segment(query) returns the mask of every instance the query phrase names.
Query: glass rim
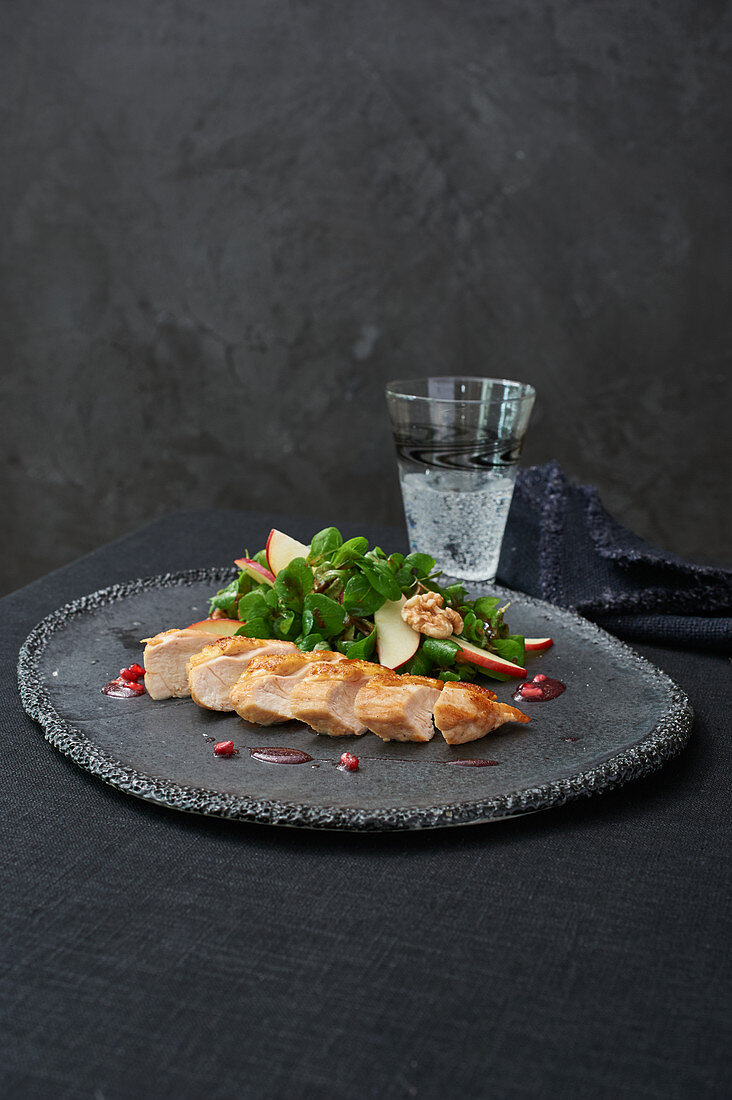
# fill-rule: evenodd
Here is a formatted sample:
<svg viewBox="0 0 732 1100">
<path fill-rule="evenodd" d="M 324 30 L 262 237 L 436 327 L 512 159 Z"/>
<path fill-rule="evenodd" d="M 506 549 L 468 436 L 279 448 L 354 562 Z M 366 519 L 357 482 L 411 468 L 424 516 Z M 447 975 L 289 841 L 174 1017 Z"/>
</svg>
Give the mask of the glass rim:
<svg viewBox="0 0 732 1100">
<path fill-rule="evenodd" d="M 397 379 L 387 382 L 385 386 L 386 395 L 409 401 L 422 401 L 452 405 L 485 405 L 493 403 L 502 404 L 524 401 L 537 395 L 535 388 L 529 384 L 510 379 L 481 376 L 427 376 L 411 379 Z M 400 392 L 394 387 L 403 386 L 411 386 L 430 381 L 472 381 L 496 383 L 509 387 L 514 387 L 522 392 L 501 397 L 478 398 L 458 397 L 440 397 L 424 394 Z"/>
</svg>

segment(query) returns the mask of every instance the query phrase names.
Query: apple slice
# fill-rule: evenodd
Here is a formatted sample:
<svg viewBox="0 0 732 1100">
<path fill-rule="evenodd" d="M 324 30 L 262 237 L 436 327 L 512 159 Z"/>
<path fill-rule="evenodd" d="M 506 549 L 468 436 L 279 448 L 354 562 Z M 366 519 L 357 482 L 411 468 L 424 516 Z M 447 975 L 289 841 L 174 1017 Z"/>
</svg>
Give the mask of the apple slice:
<svg viewBox="0 0 732 1100">
<path fill-rule="evenodd" d="M 457 638 L 452 638 L 460 647 L 461 652 L 456 655 L 456 659 L 465 661 L 487 669 L 513 677 L 519 678 L 527 675 L 526 669 L 503 658 L 494 653 L 490 653 L 467 641 Z"/>
<path fill-rule="evenodd" d="M 532 652 L 537 652 L 547 650 L 553 646 L 553 640 L 550 636 L 545 638 L 525 638 L 525 650 L 527 653 Z"/>
<path fill-rule="evenodd" d="M 234 564 L 254 580 L 260 583 L 265 583 L 273 587 L 275 578 L 269 570 L 252 559 L 244 558 L 235 559 Z"/>
<path fill-rule="evenodd" d="M 274 577 L 294 559 L 300 557 L 307 558 L 310 548 L 276 529 L 272 529 L 267 540 L 266 553 L 269 568 Z"/>
<path fill-rule="evenodd" d="M 217 619 L 207 619 L 189 624 L 188 629 L 192 629 L 204 633 L 209 633 L 217 637 L 228 637 L 233 636 L 242 625 L 241 621 L 224 618 Z"/>
<path fill-rule="evenodd" d="M 379 663 L 387 668 L 396 669 L 402 666 L 414 656 L 420 644 L 420 634 L 401 618 L 401 610 L 407 598 L 403 596 L 397 601 L 387 601 L 373 614 L 377 633 L 377 652 Z"/>
</svg>

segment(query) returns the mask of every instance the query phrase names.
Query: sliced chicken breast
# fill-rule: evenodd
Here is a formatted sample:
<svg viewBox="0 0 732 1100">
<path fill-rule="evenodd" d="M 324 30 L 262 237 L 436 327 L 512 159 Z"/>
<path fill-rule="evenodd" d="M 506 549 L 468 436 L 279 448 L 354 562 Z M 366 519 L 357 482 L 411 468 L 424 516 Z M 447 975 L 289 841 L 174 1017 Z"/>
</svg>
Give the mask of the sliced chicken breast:
<svg viewBox="0 0 732 1100">
<path fill-rule="evenodd" d="M 273 639 L 252 639 L 241 635 L 228 638 L 221 638 L 206 646 L 188 661 L 187 674 L 190 693 L 195 703 L 204 708 L 219 711 L 230 711 L 234 709 L 230 696 L 231 689 L 253 658 L 300 652 L 292 642 Z"/>
<path fill-rule="evenodd" d="M 495 701 L 494 693 L 470 683 L 449 682 L 445 687 L 434 707 L 434 722 L 448 744 L 457 745 L 479 739 L 498 727 L 508 722 L 526 723 L 531 719 L 518 709 Z"/>
<path fill-rule="evenodd" d="M 356 697 L 363 686 L 373 678 L 397 678 L 392 671 L 379 664 L 355 659 L 347 659 L 341 662 L 317 663 L 310 668 L 305 676 L 296 683 L 289 694 L 289 703 L 292 717 L 307 724 L 318 733 L 333 736 L 361 735 L 367 732 L 367 726 L 357 718 L 354 709 Z"/>
<path fill-rule="evenodd" d="M 267 726 L 289 721 L 293 718 L 289 698 L 291 690 L 317 663 L 344 661 L 345 657 L 340 653 L 328 651 L 316 651 L 305 653 L 298 651 L 292 654 L 256 657 L 250 661 L 245 671 L 231 688 L 230 697 L 233 708 L 240 717 L 252 723 Z"/>
<path fill-rule="evenodd" d="M 185 697 L 190 694 L 186 666 L 189 659 L 211 644 L 213 637 L 212 633 L 187 627 L 186 628 L 165 630 L 148 639 L 143 654 L 143 664 L 145 668 L 144 686 L 152 699 L 159 700 L 174 697 Z"/>
<path fill-rule="evenodd" d="M 435 731 L 432 719 L 432 711 L 444 686 L 442 681 L 425 677 L 405 675 L 394 675 L 393 679 L 380 677 L 371 678 L 359 691 L 354 704 L 354 712 L 359 721 L 383 740 L 425 742 L 431 740 Z"/>
</svg>

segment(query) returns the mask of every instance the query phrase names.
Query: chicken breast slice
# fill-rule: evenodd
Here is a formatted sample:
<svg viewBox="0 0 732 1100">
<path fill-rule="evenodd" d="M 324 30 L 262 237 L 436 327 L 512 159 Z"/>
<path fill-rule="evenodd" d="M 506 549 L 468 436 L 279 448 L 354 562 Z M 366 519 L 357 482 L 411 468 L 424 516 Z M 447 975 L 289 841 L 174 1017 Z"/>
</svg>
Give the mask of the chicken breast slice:
<svg viewBox="0 0 732 1100">
<path fill-rule="evenodd" d="M 395 675 L 393 679 L 374 677 L 362 687 L 355 699 L 354 710 L 356 717 L 370 730 L 386 742 L 390 740 L 424 742 L 431 740 L 435 731 L 432 719 L 432 711 L 444 686 L 441 681 L 421 676 Z"/>
<path fill-rule="evenodd" d="M 233 708 L 240 717 L 252 723 L 266 726 L 283 723 L 292 720 L 289 696 L 294 687 L 316 663 L 343 661 L 345 657 L 340 653 L 328 651 L 315 651 L 307 653 L 298 651 L 293 654 L 274 656 L 255 657 L 249 663 L 246 670 L 231 688 L 230 697 Z"/>
<path fill-rule="evenodd" d="M 147 640 L 142 659 L 145 670 L 144 684 L 148 694 L 155 700 L 160 700 L 175 697 L 187 697 L 190 693 L 186 668 L 189 659 L 211 644 L 215 634 L 188 627 L 184 628 L 165 630 Z"/>
<path fill-rule="evenodd" d="M 493 730 L 508 722 L 528 723 L 530 718 L 517 709 L 495 701 L 494 693 L 470 683 L 449 682 L 445 687 L 434 707 L 434 722 L 448 744 L 456 745 L 480 739 Z"/>
<path fill-rule="evenodd" d="M 289 694 L 289 703 L 292 717 L 307 724 L 318 733 L 333 736 L 361 735 L 367 732 L 367 727 L 356 715 L 354 709 L 355 700 L 361 688 L 373 678 L 396 678 L 393 672 L 381 665 L 363 660 L 347 659 L 341 662 L 316 663 L 293 687 Z"/>
<path fill-rule="evenodd" d="M 300 652 L 292 642 L 273 639 L 255 639 L 242 636 L 221 638 L 207 645 L 189 660 L 187 666 L 187 677 L 191 695 L 195 703 L 204 708 L 216 711 L 230 711 L 234 709 L 230 696 L 231 689 L 253 658 Z"/>
</svg>

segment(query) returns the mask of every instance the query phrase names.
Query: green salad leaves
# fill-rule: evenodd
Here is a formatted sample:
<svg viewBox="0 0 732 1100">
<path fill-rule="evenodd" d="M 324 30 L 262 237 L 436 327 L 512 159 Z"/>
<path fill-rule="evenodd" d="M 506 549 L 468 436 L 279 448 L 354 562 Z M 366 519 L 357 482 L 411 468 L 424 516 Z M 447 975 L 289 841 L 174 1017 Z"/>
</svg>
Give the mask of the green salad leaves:
<svg viewBox="0 0 732 1100">
<path fill-rule="evenodd" d="M 458 612 L 464 621 L 460 639 L 520 665 L 524 659 L 524 637 L 510 634 L 497 596 L 469 600 L 463 584 L 440 585 L 434 559 L 423 553 L 388 554 L 361 536 L 344 541 L 336 527 L 328 527 L 314 535 L 306 557 L 296 557 L 277 573 L 272 584 L 259 581 L 244 571 L 211 598 L 209 614 L 217 613 L 242 622 L 237 634 L 259 638 L 273 638 L 291 641 L 304 651 L 337 650 L 352 658 L 375 659 L 378 638 L 374 615 L 385 603 L 428 591 L 441 594 L 446 605 Z M 461 648 L 456 640 L 421 637 L 418 650 L 398 671 L 402 673 L 437 676 L 444 680 L 472 680 L 480 672 L 502 681 L 511 677 L 458 659 Z M 267 569 L 267 554 L 261 550 L 251 559 Z"/>
</svg>

